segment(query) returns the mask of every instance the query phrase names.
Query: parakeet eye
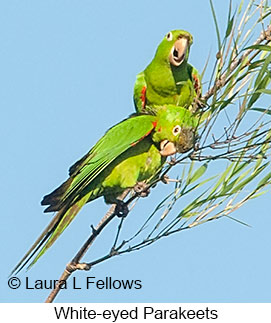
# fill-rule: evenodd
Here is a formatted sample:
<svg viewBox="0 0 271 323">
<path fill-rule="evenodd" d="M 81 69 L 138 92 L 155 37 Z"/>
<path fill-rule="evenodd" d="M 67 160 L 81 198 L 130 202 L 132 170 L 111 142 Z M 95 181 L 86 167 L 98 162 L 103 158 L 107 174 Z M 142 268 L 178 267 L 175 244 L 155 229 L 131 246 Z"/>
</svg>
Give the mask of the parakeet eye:
<svg viewBox="0 0 271 323">
<path fill-rule="evenodd" d="M 178 125 L 177 125 L 173 128 L 172 132 L 174 136 L 178 135 L 181 131 L 181 127 Z"/>
<path fill-rule="evenodd" d="M 169 41 L 171 41 L 173 38 L 173 36 L 171 32 L 170 32 L 166 35 L 166 39 Z"/>
</svg>

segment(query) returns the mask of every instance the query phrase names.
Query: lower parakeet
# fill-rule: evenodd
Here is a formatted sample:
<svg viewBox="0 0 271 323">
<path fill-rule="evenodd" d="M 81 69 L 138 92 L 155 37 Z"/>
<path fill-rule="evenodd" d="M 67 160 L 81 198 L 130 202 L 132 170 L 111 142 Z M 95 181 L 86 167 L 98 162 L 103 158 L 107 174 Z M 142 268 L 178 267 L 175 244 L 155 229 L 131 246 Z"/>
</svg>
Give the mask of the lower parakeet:
<svg viewBox="0 0 271 323">
<path fill-rule="evenodd" d="M 196 121 L 191 112 L 184 108 L 169 105 L 158 110 L 157 115 L 142 115 L 132 116 L 109 129 L 87 154 L 72 166 L 69 170 L 69 178 L 61 185 L 51 193 L 44 197 L 41 204 L 47 206 L 44 212 L 58 212 L 34 244 L 15 268 L 13 273 L 21 270 L 30 260 L 36 254 L 30 266 L 34 264 L 40 257 L 56 240 L 85 204 L 99 197 L 103 196 L 107 203 L 116 203 L 118 196 L 128 188 L 132 188 L 139 182 L 150 180 L 160 171 L 167 157 L 176 153 L 188 151 L 193 146 Z"/>
<path fill-rule="evenodd" d="M 183 30 L 173 30 L 166 35 L 158 47 L 155 55 L 153 59 L 143 72 L 138 73 L 134 88 L 134 101 L 137 112 L 143 112 L 156 109 L 165 104 L 171 104 L 188 108 L 196 97 L 201 96 L 201 85 L 200 76 L 198 72 L 188 61 L 190 47 L 193 41 L 192 35 L 188 32 Z"/>
</svg>

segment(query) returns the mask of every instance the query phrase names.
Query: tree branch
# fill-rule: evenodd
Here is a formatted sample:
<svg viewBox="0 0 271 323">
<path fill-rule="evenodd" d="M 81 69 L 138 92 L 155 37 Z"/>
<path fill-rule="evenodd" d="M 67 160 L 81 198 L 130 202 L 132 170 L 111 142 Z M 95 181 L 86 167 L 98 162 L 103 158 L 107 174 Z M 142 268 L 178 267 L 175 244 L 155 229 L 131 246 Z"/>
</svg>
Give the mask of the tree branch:
<svg viewBox="0 0 271 323">
<path fill-rule="evenodd" d="M 64 281 L 68 279 L 74 271 L 79 270 L 91 270 L 91 265 L 84 263 L 79 263 L 79 262 L 98 236 L 102 231 L 116 215 L 115 212 L 116 204 L 113 204 L 105 215 L 99 223 L 96 228 L 92 227 L 92 233 L 70 263 L 68 263 L 64 271 L 58 281 L 56 286 L 49 295 L 45 302 L 46 303 L 52 303 L 55 298 L 59 292 Z M 123 194 L 117 199 L 122 200 L 128 195 L 130 190 L 128 189 L 123 192 Z"/>
<path fill-rule="evenodd" d="M 225 71 L 210 89 L 202 96 L 201 101 L 205 102 L 219 89 L 225 85 L 230 79 L 229 77 L 232 73 L 239 65 L 243 63 L 246 58 L 255 50 L 253 49 L 248 49 L 240 56 L 242 57 L 236 57 L 232 62 L 230 66 L 229 70 Z M 265 30 L 261 32 L 261 34 L 257 40 L 252 44 L 254 45 L 258 45 L 260 44 L 264 41 L 270 41 L 271 33 L 271 25 L 269 25 Z M 244 68 L 250 64 L 252 59 L 260 52 L 258 50 L 248 61 L 243 67 Z"/>
</svg>

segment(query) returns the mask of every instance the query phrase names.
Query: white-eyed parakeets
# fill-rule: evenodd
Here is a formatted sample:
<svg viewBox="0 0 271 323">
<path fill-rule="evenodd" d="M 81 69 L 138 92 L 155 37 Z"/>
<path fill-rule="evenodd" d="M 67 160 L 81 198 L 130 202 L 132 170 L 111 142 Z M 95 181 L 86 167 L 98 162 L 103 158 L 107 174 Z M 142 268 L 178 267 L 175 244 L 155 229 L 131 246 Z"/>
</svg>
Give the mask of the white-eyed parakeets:
<svg viewBox="0 0 271 323">
<path fill-rule="evenodd" d="M 193 66 L 188 63 L 189 51 L 193 40 L 192 36 L 189 32 L 181 30 L 173 30 L 166 35 L 158 47 L 154 58 L 144 71 L 138 74 L 134 88 L 134 101 L 137 113 L 148 113 L 148 110 L 157 110 L 161 105 L 170 104 L 187 108 L 191 105 L 195 97 L 200 97 L 201 91 L 201 84 L 199 72 Z"/>
<path fill-rule="evenodd" d="M 69 170 L 69 178 L 61 185 L 51 193 L 44 197 L 41 204 L 47 206 L 44 212 L 57 212 L 53 219 L 13 271 L 18 272 L 35 256 L 30 266 L 34 264 L 40 257 L 56 240 L 85 204 L 99 197 L 103 196 L 107 203 L 117 202 L 117 197 L 128 188 L 133 188 L 138 182 L 149 181 L 159 173 L 167 157 L 178 152 L 184 152 L 190 149 L 194 143 L 194 134 L 197 121 L 186 108 L 170 106 L 160 108 L 156 115 L 147 115 L 132 116 L 109 129 L 87 154 L 72 166 Z"/>
</svg>

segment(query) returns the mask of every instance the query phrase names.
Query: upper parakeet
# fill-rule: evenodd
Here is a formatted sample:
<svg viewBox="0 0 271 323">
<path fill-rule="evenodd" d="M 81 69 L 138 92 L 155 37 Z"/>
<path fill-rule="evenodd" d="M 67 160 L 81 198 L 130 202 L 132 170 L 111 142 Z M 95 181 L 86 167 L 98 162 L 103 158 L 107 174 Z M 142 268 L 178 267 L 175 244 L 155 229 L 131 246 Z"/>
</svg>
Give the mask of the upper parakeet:
<svg viewBox="0 0 271 323">
<path fill-rule="evenodd" d="M 13 271 L 19 272 L 37 252 L 38 253 L 30 265 L 34 264 L 43 253 L 51 246 L 80 210 L 86 203 L 104 195 L 106 203 L 114 203 L 119 195 L 127 188 L 132 188 L 139 182 L 149 180 L 157 175 L 167 157 L 178 152 L 185 152 L 193 146 L 196 121 L 191 112 L 184 108 L 170 105 L 159 110 L 156 115 L 146 115 L 132 116 L 109 129 L 87 154 L 72 166 L 69 170 L 69 178 L 61 185 L 51 193 L 44 197 L 41 204 L 47 206 L 45 212 L 57 212 L 53 219 Z"/>
<path fill-rule="evenodd" d="M 137 112 L 148 112 L 148 110 L 155 110 L 165 104 L 171 104 L 188 108 L 191 104 L 196 96 L 200 97 L 201 91 L 201 85 L 200 76 L 198 72 L 188 61 L 190 47 L 193 41 L 192 35 L 188 32 L 183 30 L 173 30 L 166 35 L 158 47 L 154 58 L 144 71 L 138 74 L 134 88 L 134 101 Z"/>
</svg>

